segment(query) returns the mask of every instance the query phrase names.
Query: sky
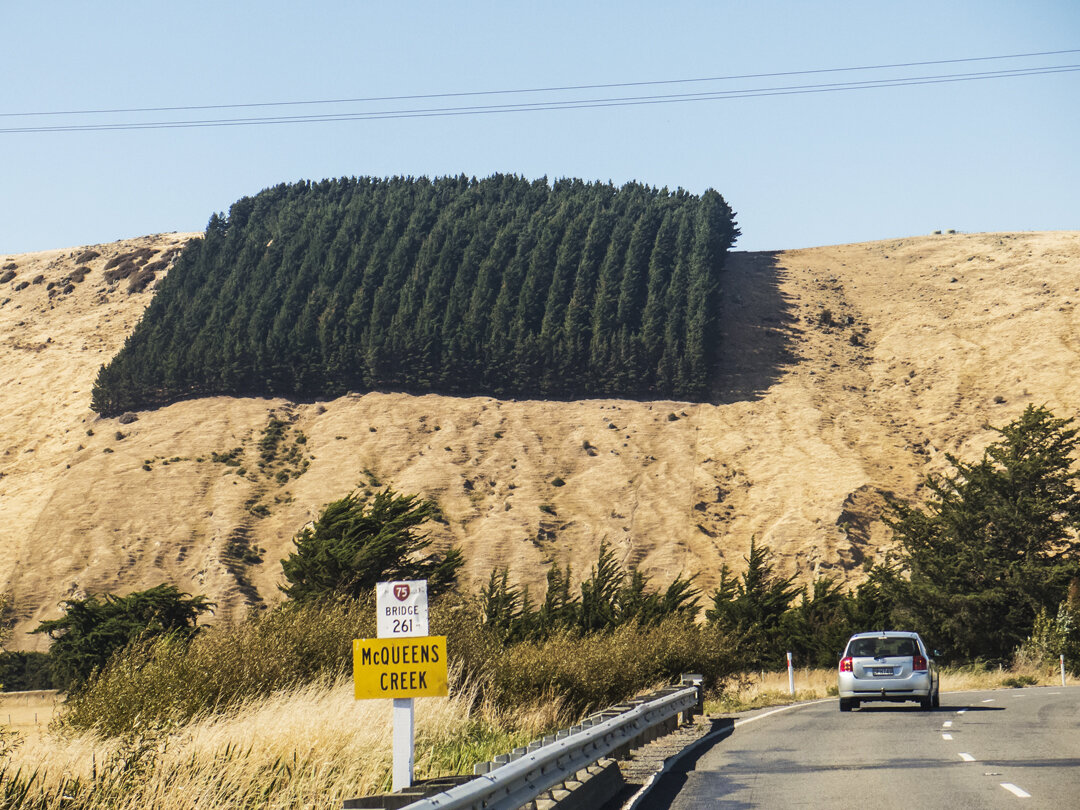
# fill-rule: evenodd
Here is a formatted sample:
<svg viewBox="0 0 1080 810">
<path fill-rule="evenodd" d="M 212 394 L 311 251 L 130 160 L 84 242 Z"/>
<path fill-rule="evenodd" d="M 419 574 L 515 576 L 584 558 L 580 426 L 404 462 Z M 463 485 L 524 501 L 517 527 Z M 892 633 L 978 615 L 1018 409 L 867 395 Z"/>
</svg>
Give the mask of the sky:
<svg viewBox="0 0 1080 810">
<path fill-rule="evenodd" d="M 721 193 L 734 209 L 742 232 L 736 249 L 773 250 L 912 236 L 947 228 L 965 232 L 1080 229 L 1080 4 L 1074 0 L 932 0 L 640 2 L 409 2 L 282 2 L 278 0 L 151 3 L 69 0 L 25 4 L 6 0 L 0 11 L 0 255 L 72 247 L 167 231 L 202 231 L 211 214 L 276 183 L 347 176 L 520 174 L 531 179 L 567 177 Z M 1020 70 L 1028 74 L 947 82 L 928 78 Z M 253 118 L 337 115 L 338 120 L 251 123 Z M 177 122 L 222 121 L 228 126 L 177 126 Z M 820 86 L 864 82 L 838 91 Z"/>
</svg>

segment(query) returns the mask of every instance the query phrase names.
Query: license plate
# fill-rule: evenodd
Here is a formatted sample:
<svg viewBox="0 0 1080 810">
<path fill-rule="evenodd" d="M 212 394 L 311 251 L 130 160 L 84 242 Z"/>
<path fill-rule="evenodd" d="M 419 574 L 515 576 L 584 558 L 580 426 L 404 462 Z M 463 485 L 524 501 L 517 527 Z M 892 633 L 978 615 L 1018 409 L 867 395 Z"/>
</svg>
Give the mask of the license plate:
<svg viewBox="0 0 1080 810">
<path fill-rule="evenodd" d="M 891 667 L 876 667 L 872 669 L 872 674 L 876 676 L 892 676 L 894 673 L 894 669 Z"/>
</svg>

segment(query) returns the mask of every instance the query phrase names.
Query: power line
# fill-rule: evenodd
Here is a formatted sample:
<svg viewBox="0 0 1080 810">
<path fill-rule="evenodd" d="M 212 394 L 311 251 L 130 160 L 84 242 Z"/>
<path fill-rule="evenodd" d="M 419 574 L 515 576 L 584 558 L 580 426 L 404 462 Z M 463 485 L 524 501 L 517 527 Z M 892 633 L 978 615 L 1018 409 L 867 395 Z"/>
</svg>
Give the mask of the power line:
<svg viewBox="0 0 1080 810">
<path fill-rule="evenodd" d="M 654 95 L 624 96 L 480 105 L 375 110 L 335 113 L 162 121 L 48 125 L 0 128 L 0 134 L 195 128 L 346 121 L 479 115 L 516 112 L 530 112 L 724 100 L 938 84 L 1045 75 L 1080 71 L 1080 64 L 1071 64 L 964 73 L 943 74 L 802 85 L 790 85 Z M 788 75 L 839 71 L 844 69 L 830 69 L 826 71 L 806 71 L 772 75 Z M 619 86 L 638 86 L 644 83 L 627 83 Z M 392 100 L 404 100 L 404 96 Z"/>
<path fill-rule="evenodd" d="M 1080 49 L 1064 50 L 885 64 L 720 76 L 610 83 L 555 86 L 499 90 L 469 91 L 389 96 L 221 104 L 93 109 L 78 110 L 0 113 L 0 117 L 21 117 L 190 111 L 230 109 L 246 109 L 263 107 L 365 103 L 388 101 L 402 101 L 494 95 L 504 95 L 653 86 L 798 76 L 834 73 L 920 67 L 1061 55 L 1080 53 Z"/>
</svg>

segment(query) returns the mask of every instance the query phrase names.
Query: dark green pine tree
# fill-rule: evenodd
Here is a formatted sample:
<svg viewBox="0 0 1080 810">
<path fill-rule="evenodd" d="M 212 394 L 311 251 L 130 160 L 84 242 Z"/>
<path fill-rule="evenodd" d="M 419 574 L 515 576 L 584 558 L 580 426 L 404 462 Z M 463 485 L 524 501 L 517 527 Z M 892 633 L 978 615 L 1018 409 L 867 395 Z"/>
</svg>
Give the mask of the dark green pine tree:
<svg viewBox="0 0 1080 810">
<path fill-rule="evenodd" d="M 1004 662 L 1030 633 L 1038 611 L 1054 612 L 1065 597 L 1070 581 L 1080 575 L 1080 493 L 1074 455 L 1079 441 L 1073 418 L 1057 418 L 1046 407 L 1028 406 L 1016 420 L 996 430 L 1000 438 L 988 447 L 979 461 L 971 464 L 947 454 L 952 470 L 926 480 L 931 497 L 921 508 L 892 500 L 888 521 L 902 550 L 902 561 L 910 572 L 898 614 L 945 648 L 946 656 L 955 660 L 983 659 Z"/>
<path fill-rule="evenodd" d="M 729 207 L 715 191 L 696 196 L 629 183 L 620 188 L 577 180 L 533 181 L 497 174 L 489 178 L 357 178 L 283 184 L 237 201 L 226 216 L 213 215 L 201 240 L 194 240 L 180 255 L 121 352 L 101 370 L 93 390 L 93 408 L 107 414 L 210 394 L 312 397 L 375 389 L 505 396 L 707 396 L 716 348 L 716 315 L 722 255 L 737 234 Z"/>
</svg>

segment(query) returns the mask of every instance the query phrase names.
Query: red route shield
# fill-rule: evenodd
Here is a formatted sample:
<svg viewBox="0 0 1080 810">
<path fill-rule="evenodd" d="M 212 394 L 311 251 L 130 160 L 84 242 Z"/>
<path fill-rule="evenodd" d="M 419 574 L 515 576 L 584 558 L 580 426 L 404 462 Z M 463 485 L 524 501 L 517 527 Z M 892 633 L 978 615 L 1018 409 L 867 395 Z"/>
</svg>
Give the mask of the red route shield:
<svg viewBox="0 0 1080 810">
<path fill-rule="evenodd" d="M 405 583 L 396 583 L 393 588 L 393 593 L 396 599 L 403 601 L 409 597 L 410 591 L 409 585 Z"/>
</svg>

